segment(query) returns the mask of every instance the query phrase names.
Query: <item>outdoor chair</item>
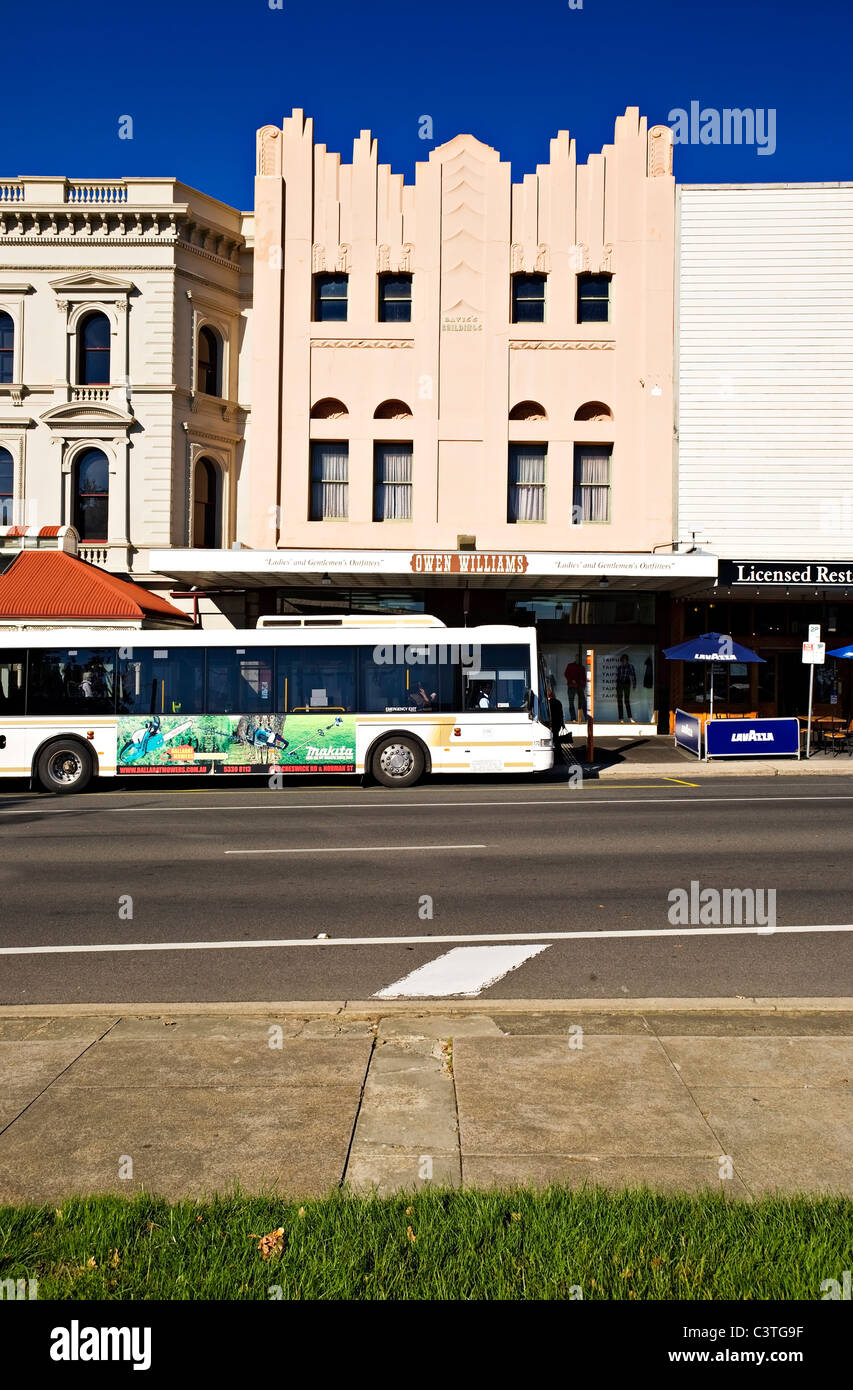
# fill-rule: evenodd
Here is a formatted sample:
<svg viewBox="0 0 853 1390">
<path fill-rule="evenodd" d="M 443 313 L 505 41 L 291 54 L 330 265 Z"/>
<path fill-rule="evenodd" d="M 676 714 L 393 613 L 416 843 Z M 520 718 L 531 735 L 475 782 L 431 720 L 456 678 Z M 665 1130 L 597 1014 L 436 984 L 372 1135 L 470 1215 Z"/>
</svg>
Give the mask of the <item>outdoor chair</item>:
<svg viewBox="0 0 853 1390">
<path fill-rule="evenodd" d="M 846 751 L 849 756 L 853 756 L 853 721 L 843 727 L 834 727 L 824 730 L 823 737 L 826 742 L 826 748 L 831 750 L 831 755 L 835 757 Z"/>
</svg>

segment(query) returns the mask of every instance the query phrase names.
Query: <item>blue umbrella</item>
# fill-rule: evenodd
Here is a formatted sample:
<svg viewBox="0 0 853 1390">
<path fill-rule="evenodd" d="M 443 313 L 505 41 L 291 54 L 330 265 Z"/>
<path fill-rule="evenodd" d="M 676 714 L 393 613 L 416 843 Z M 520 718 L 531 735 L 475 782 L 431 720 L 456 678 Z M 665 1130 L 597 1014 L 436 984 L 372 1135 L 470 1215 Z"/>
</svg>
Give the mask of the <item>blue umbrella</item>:
<svg viewBox="0 0 853 1390">
<path fill-rule="evenodd" d="M 764 659 L 749 649 L 737 643 L 730 636 L 718 633 L 707 633 L 664 650 L 663 654 L 668 659 L 685 661 L 746 664 L 759 662 L 764 663 Z M 710 715 L 713 719 L 714 690 L 712 676 L 711 687 Z"/>
<path fill-rule="evenodd" d="M 842 647 L 828 651 L 826 654 L 830 656 L 842 658 L 849 658 L 853 659 L 853 646 L 847 645 L 849 646 Z"/>
</svg>

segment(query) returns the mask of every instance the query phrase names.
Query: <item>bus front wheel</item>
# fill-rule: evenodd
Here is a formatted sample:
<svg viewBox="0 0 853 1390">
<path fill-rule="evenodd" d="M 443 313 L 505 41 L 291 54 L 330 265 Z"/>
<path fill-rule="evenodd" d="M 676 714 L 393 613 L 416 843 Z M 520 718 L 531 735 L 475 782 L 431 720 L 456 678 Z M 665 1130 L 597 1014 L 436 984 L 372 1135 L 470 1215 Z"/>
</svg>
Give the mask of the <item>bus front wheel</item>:
<svg viewBox="0 0 853 1390">
<path fill-rule="evenodd" d="M 73 739 L 55 741 L 45 746 L 39 754 L 36 766 L 37 779 L 45 790 L 56 793 L 72 793 L 82 791 L 92 778 L 93 768 L 91 755 L 84 745 Z"/>
<path fill-rule="evenodd" d="M 372 755 L 372 773 L 377 782 L 384 786 L 397 788 L 413 786 L 422 776 L 426 765 L 423 752 L 417 741 L 401 736 L 389 736 L 379 742 Z"/>
</svg>

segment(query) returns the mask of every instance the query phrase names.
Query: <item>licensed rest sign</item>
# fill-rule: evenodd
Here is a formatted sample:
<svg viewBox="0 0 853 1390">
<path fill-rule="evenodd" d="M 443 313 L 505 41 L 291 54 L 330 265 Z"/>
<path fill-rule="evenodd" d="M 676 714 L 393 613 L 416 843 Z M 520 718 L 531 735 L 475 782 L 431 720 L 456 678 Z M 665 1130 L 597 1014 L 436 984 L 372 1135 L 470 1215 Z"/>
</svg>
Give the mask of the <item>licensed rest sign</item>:
<svg viewBox="0 0 853 1390">
<path fill-rule="evenodd" d="M 826 643 L 822 642 L 804 642 L 802 645 L 802 662 L 805 664 L 825 664 Z"/>
</svg>

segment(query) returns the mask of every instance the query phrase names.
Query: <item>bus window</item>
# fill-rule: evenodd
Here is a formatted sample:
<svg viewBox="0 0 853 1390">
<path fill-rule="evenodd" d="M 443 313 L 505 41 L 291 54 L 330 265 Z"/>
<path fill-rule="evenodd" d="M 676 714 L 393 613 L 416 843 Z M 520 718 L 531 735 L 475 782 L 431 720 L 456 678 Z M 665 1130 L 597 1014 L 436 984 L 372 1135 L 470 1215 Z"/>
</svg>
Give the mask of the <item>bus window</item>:
<svg viewBox="0 0 853 1390">
<path fill-rule="evenodd" d="M 283 647 L 278 650 L 277 707 L 280 713 L 323 711 L 345 713 L 355 710 L 355 649 L 346 647 L 319 647 Z"/>
<path fill-rule="evenodd" d="M 273 648 L 265 648 L 207 649 L 207 713 L 257 714 L 273 712 Z"/>
<path fill-rule="evenodd" d="M 479 648 L 480 658 L 479 666 L 462 668 L 464 687 L 464 709 L 469 710 L 527 710 L 527 695 L 530 685 L 530 652 L 527 646 L 486 644 Z"/>
<path fill-rule="evenodd" d="M 4 715 L 23 715 L 25 710 L 24 689 L 25 651 L 7 651 L 0 654 L 0 718 Z"/>
<path fill-rule="evenodd" d="M 113 649 L 32 649 L 29 657 L 27 681 L 27 714 L 66 715 L 113 714 L 115 710 L 115 692 L 114 683 L 115 653 Z"/>
<path fill-rule="evenodd" d="M 447 647 L 425 644 L 412 644 L 405 647 L 390 645 L 362 649 L 360 667 L 359 707 L 362 712 L 379 713 L 408 712 L 415 713 L 445 712 L 453 710 L 454 668 L 450 660 L 451 652 Z"/>
<path fill-rule="evenodd" d="M 204 657 L 202 651 L 179 648 L 135 648 L 119 648 L 117 691 L 117 707 L 120 714 L 197 714 L 203 712 L 203 685 Z"/>
</svg>

